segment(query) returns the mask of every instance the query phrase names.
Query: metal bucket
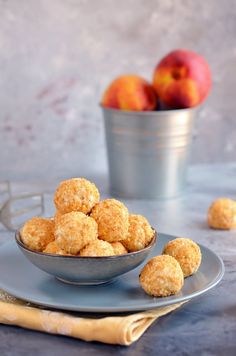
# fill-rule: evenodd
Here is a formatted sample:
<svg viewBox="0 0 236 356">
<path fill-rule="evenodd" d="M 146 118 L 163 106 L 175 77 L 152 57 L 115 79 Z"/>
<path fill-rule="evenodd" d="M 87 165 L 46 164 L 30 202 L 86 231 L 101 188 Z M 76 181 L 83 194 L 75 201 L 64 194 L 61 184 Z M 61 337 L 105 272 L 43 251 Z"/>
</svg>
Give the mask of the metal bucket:
<svg viewBox="0 0 236 356">
<path fill-rule="evenodd" d="M 105 125 L 106 139 L 109 168 L 110 182 L 110 186 L 111 192 L 115 195 L 127 198 L 144 198 L 148 199 L 169 198 L 179 195 L 184 189 L 186 185 L 186 174 L 192 135 L 193 117 L 196 109 L 188 109 L 142 112 L 133 112 L 111 109 L 102 107 Z"/>
</svg>

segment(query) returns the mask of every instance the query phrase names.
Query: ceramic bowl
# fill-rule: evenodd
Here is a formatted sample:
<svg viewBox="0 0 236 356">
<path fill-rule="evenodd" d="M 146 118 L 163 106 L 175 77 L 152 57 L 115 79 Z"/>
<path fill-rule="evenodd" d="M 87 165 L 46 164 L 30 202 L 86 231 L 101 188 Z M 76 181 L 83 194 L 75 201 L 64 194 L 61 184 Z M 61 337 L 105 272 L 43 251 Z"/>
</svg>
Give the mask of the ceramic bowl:
<svg viewBox="0 0 236 356">
<path fill-rule="evenodd" d="M 85 285 L 93 285 L 105 283 L 112 280 L 117 277 L 134 269 L 144 261 L 150 253 L 155 245 L 157 238 L 157 233 L 155 232 L 153 239 L 147 247 L 139 251 L 129 253 L 121 255 L 100 257 L 72 256 L 66 256 L 42 253 L 28 249 L 22 242 L 20 236 L 20 231 L 18 230 L 15 235 L 16 243 L 27 259 L 29 259 L 31 263 L 49 274 L 54 276 L 61 281 L 72 284 Z"/>
</svg>

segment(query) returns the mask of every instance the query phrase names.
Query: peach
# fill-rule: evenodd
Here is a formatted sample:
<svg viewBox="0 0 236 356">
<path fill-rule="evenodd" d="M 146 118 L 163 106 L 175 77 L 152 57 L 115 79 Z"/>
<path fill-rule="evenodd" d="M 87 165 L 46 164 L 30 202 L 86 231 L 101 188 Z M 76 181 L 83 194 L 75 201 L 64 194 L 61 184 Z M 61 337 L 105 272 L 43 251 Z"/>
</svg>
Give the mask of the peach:
<svg viewBox="0 0 236 356">
<path fill-rule="evenodd" d="M 161 60 L 155 69 L 153 79 L 153 85 L 161 101 L 168 107 L 174 109 L 194 107 L 204 101 L 210 91 L 211 85 L 211 74 L 209 66 L 207 62 L 203 57 L 192 51 L 181 49 L 171 52 Z"/>
<path fill-rule="evenodd" d="M 124 75 L 117 78 L 110 84 L 106 90 L 103 95 L 101 104 L 105 107 L 116 109 L 126 110 L 131 111 L 145 111 L 154 110 L 157 106 L 157 96 L 153 87 L 144 79 L 136 75 Z"/>
</svg>

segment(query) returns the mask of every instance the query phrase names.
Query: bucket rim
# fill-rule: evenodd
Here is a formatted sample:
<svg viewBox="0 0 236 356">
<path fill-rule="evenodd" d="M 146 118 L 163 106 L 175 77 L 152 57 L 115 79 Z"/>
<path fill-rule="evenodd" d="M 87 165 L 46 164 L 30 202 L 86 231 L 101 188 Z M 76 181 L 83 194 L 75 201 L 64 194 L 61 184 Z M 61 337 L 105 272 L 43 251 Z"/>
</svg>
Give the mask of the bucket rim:
<svg viewBox="0 0 236 356">
<path fill-rule="evenodd" d="M 146 111 L 133 111 L 117 109 L 105 107 L 100 103 L 99 104 L 100 107 L 104 112 L 119 113 L 119 114 L 124 113 L 125 115 L 136 116 L 150 116 L 165 115 L 185 113 L 196 112 L 199 108 L 201 105 L 191 108 L 177 109 L 160 110 Z"/>
</svg>

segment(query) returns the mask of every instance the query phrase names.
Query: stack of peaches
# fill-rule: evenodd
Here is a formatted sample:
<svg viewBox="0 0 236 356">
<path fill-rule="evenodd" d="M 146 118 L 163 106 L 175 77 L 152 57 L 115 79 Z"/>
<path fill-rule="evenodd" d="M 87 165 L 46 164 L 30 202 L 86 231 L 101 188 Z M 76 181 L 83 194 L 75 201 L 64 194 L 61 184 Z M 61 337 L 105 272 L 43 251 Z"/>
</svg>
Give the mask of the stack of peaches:
<svg viewBox="0 0 236 356">
<path fill-rule="evenodd" d="M 195 107 L 204 101 L 208 95 L 211 87 L 211 74 L 209 66 L 207 62 L 203 57 L 192 51 L 181 49 L 171 52 L 158 63 L 154 71 L 152 83 L 137 75 L 123 75 L 115 79 L 104 92 L 101 103 L 103 107 L 107 108 L 131 111 L 151 111 L 165 109 L 179 109 Z"/>
</svg>

